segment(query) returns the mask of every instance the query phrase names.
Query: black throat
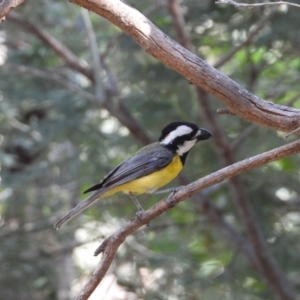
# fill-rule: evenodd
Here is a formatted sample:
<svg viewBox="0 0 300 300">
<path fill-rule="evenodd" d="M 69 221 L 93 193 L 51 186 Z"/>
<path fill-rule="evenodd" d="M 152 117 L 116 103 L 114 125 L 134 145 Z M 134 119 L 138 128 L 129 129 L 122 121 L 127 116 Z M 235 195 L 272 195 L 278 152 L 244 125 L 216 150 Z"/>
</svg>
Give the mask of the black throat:
<svg viewBox="0 0 300 300">
<path fill-rule="evenodd" d="M 188 152 L 184 153 L 181 157 L 180 155 L 180 159 L 182 163 L 182 165 L 184 165 L 188 154 L 190 152 Z"/>
<path fill-rule="evenodd" d="M 178 155 L 177 152 L 178 148 L 176 144 L 169 144 L 167 145 L 163 145 L 163 147 L 167 148 L 167 149 L 173 153 L 173 154 Z M 184 155 L 179 156 L 182 164 L 184 166 L 187 156 L 189 152 L 189 151 L 183 154 Z"/>
</svg>

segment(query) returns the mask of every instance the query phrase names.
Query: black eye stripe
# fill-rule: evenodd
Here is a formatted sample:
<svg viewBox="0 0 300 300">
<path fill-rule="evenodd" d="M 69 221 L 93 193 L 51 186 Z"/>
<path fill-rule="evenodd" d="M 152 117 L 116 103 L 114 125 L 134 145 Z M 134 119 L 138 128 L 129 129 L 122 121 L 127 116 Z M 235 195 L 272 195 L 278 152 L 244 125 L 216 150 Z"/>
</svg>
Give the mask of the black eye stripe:
<svg viewBox="0 0 300 300">
<path fill-rule="evenodd" d="M 191 133 L 184 135 L 187 139 L 187 137 L 191 138 L 191 137 L 195 138 L 196 134 L 199 129 L 197 125 L 189 122 L 174 122 L 169 124 L 162 130 L 161 135 L 159 139 L 159 141 L 161 141 L 173 131 L 175 131 L 178 127 L 182 126 L 186 126 L 192 129 Z"/>
<path fill-rule="evenodd" d="M 189 141 L 195 138 L 195 134 L 193 133 L 191 133 L 189 134 L 177 137 L 174 139 L 173 144 L 178 145 L 178 146 L 183 145 L 185 141 Z"/>
<path fill-rule="evenodd" d="M 196 138 L 197 132 L 193 131 L 189 134 L 187 135 L 192 138 Z"/>
</svg>

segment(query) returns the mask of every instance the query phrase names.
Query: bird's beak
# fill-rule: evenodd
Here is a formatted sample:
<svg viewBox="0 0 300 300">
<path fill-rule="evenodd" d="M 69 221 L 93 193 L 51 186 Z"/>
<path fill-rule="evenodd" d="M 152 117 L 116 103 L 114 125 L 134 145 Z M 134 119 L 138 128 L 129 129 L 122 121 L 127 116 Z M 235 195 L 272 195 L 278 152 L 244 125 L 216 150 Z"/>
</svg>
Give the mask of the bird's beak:
<svg viewBox="0 0 300 300">
<path fill-rule="evenodd" d="M 197 137 L 197 141 L 204 140 L 206 140 L 210 138 L 211 137 L 213 137 L 213 134 L 209 131 L 203 128 L 199 128 L 200 132 L 200 133 Z"/>
</svg>

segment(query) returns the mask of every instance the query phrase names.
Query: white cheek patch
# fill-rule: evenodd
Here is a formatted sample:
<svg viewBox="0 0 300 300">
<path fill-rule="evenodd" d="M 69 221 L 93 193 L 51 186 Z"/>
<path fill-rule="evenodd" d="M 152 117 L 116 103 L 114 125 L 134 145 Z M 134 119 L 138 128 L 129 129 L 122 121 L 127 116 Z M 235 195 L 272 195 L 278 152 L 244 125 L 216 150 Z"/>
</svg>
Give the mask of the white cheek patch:
<svg viewBox="0 0 300 300">
<path fill-rule="evenodd" d="M 189 127 L 185 125 L 182 125 L 178 127 L 173 131 L 168 134 L 161 142 L 161 144 L 165 144 L 165 145 L 169 144 L 177 137 L 191 133 L 193 130 Z"/>
<path fill-rule="evenodd" d="M 198 130 L 195 136 L 196 137 L 197 137 L 201 134 L 201 130 Z"/>
<path fill-rule="evenodd" d="M 185 153 L 187 152 L 196 144 L 197 140 L 195 139 L 187 141 L 186 141 L 181 145 L 178 146 L 178 150 L 176 151 L 179 156 L 181 156 Z"/>
</svg>

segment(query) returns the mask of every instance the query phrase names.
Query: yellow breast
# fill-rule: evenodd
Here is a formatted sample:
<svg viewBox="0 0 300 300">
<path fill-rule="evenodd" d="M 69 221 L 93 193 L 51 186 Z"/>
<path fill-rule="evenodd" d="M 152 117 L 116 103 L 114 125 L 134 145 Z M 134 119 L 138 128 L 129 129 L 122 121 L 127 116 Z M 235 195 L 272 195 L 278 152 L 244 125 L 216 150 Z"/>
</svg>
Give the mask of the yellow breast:
<svg viewBox="0 0 300 300">
<path fill-rule="evenodd" d="M 132 193 L 136 194 L 151 193 L 165 185 L 175 178 L 179 173 L 182 170 L 183 166 L 179 156 L 177 154 L 168 166 L 158 171 L 146 176 L 137 179 L 119 186 L 112 189 L 101 195 L 101 199 L 102 198 L 112 195 L 118 192 Z"/>
</svg>

